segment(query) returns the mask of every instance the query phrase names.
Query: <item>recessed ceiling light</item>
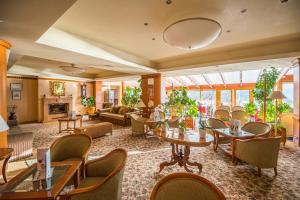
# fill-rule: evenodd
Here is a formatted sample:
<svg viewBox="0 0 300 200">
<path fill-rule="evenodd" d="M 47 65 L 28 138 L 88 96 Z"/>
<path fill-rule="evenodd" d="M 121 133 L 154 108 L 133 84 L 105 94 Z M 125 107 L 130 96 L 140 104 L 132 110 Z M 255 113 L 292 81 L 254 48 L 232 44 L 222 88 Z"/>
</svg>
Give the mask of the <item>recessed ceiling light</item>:
<svg viewBox="0 0 300 200">
<path fill-rule="evenodd" d="M 232 31 L 230 30 L 225 31 L 228 33 L 229 33 Z"/>
<path fill-rule="evenodd" d="M 166 4 L 168 4 L 168 5 L 172 3 L 172 0 L 166 0 Z"/>
<path fill-rule="evenodd" d="M 153 40 L 155 40 L 154 36 L 152 39 Z"/>
<path fill-rule="evenodd" d="M 247 11 L 247 9 L 243 9 L 239 12 L 244 13 L 248 12 Z"/>
<path fill-rule="evenodd" d="M 148 26 L 148 23 L 146 22 L 143 24 L 146 26 Z"/>
<path fill-rule="evenodd" d="M 282 4 L 283 3 L 287 3 L 289 1 L 287 0 L 280 0 Z"/>
</svg>

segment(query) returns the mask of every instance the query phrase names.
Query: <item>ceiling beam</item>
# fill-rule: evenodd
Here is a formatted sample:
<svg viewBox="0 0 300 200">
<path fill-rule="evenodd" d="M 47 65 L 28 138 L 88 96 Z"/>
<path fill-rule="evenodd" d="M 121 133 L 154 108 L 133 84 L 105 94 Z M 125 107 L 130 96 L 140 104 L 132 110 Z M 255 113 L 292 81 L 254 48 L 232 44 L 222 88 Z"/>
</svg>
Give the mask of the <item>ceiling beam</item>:
<svg viewBox="0 0 300 200">
<path fill-rule="evenodd" d="M 290 67 L 286 67 L 282 69 L 278 77 L 276 82 L 278 82 L 290 69 Z"/>
<path fill-rule="evenodd" d="M 242 83 L 243 74 L 242 76 L 242 71 L 240 71 L 240 86 L 242 86 L 243 82 Z"/>
<path fill-rule="evenodd" d="M 187 85 L 189 84 L 184 81 L 179 77 L 174 77 L 176 80 L 184 86 L 189 86 Z"/>
<path fill-rule="evenodd" d="M 212 85 L 208 79 L 205 74 L 201 74 L 201 75 L 209 87 L 212 88 Z"/>
<path fill-rule="evenodd" d="M 179 81 L 172 77 L 168 77 L 172 84 L 173 83 L 174 83 L 175 81 L 176 85 L 183 86 Z"/>
<path fill-rule="evenodd" d="M 199 87 L 200 87 L 200 86 L 195 78 L 191 76 L 186 76 L 193 84 Z"/>
<path fill-rule="evenodd" d="M 225 88 L 226 88 L 226 85 L 224 77 L 222 73 L 220 71 L 219 74 L 223 83 Z"/>
</svg>

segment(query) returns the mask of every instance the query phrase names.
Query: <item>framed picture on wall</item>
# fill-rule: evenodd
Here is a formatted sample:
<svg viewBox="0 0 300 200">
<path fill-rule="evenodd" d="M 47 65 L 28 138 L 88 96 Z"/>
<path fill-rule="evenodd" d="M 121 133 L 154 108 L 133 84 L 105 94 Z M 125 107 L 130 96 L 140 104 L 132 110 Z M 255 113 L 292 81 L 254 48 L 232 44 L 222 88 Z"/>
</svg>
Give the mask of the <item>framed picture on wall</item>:
<svg viewBox="0 0 300 200">
<path fill-rule="evenodd" d="M 10 90 L 13 91 L 21 91 L 22 89 L 22 83 L 11 83 L 10 86 Z"/>
<path fill-rule="evenodd" d="M 51 95 L 54 96 L 65 96 L 65 86 L 64 82 L 56 81 L 50 81 L 50 87 Z"/>
<path fill-rule="evenodd" d="M 12 100 L 21 100 L 21 91 L 12 91 Z"/>
</svg>

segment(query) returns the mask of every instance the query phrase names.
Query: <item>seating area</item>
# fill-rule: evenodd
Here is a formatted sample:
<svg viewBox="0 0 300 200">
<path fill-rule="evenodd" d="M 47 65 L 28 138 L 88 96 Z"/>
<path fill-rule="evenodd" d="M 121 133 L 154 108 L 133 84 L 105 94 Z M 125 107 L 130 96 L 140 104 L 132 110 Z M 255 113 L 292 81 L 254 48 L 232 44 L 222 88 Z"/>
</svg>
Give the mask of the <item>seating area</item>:
<svg viewBox="0 0 300 200">
<path fill-rule="evenodd" d="M 239 1 L 199 0 L 108 1 L 100 0 L 29 0 L 25 1 L 7 0 L 0 2 L 0 187 L 0 199 L 21 200 L 26 199 L 73 200 L 204 200 L 300 199 L 300 81 L 300 37 L 299 14 L 300 1 L 292 0 Z"/>
</svg>

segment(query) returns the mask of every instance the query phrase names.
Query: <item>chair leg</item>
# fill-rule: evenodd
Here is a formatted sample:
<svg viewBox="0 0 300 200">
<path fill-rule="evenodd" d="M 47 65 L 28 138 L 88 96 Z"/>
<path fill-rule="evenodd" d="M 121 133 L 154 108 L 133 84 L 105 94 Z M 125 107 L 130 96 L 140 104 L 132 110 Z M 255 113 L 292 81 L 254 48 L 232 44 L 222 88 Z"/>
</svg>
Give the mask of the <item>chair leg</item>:
<svg viewBox="0 0 300 200">
<path fill-rule="evenodd" d="M 274 171 L 276 177 L 278 173 L 277 172 L 277 167 L 276 168 L 275 166 Z"/>
<path fill-rule="evenodd" d="M 258 176 L 261 176 L 261 168 L 258 168 Z"/>
</svg>

